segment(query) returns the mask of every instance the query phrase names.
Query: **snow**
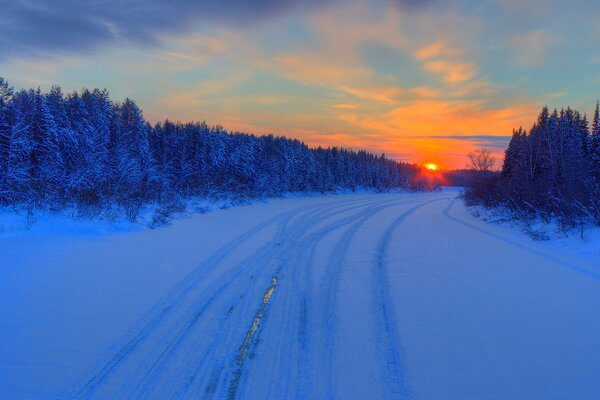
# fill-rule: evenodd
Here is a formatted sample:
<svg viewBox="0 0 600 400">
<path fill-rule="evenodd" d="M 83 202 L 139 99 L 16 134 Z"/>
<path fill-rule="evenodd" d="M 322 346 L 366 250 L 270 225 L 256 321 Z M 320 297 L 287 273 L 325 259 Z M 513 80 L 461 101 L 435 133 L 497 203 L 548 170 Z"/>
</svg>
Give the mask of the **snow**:
<svg viewBox="0 0 600 400">
<path fill-rule="evenodd" d="M 30 217 L 25 209 L 0 208 L 0 237 L 17 236 L 26 236 L 42 234 L 50 234 L 84 236 L 90 236 L 109 235 L 117 233 L 142 231 L 151 228 L 159 228 L 169 224 L 173 220 L 222 209 L 262 202 L 266 199 L 235 198 L 229 197 L 217 198 L 191 197 L 172 206 L 163 221 L 157 221 L 157 217 L 166 206 L 155 203 L 151 203 L 144 206 L 135 222 L 130 221 L 126 218 L 124 208 L 116 206 L 112 209 L 98 211 L 96 215 L 80 215 L 75 207 L 54 211 L 44 211 L 38 210 Z M 285 197 L 292 198 L 292 194 L 287 193 Z"/>
<path fill-rule="evenodd" d="M 101 399 L 148 398 L 210 398 L 269 399 L 292 398 L 389 399 L 600 399 L 600 264 L 596 234 L 591 232 L 586 243 L 569 238 L 538 242 L 507 226 L 487 223 L 472 216 L 452 190 L 433 193 L 356 194 L 276 200 L 189 216 L 160 229 L 127 226 L 98 228 L 99 223 L 67 221 L 56 216 L 36 218 L 38 226 L 27 232 L 17 227 L 0 238 L 0 399 L 86 398 Z"/>
<path fill-rule="evenodd" d="M 505 234 L 516 236 L 520 242 L 526 242 L 533 237 L 539 246 L 551 251 L 558 251 L 565 256 L 585 259 L 600 264 L 600 230 L 591 225 L 585 225 L 582 233 L 581 227 L 565 229 L 556 221 L 545 222 L 540 219 L 525 222 L 511 218 L 510 213 L 502 209 L 489 209 L 479 206 L 472 206 L 468 208 L 471 214 L 489 223 L 497 225 Z"/>
</svg>

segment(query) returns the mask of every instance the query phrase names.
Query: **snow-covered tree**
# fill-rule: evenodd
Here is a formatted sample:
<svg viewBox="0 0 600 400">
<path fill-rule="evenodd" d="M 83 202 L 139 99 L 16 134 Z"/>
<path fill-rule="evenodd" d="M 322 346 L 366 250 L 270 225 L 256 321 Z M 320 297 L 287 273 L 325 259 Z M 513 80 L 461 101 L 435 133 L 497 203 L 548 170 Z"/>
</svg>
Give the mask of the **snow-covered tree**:
<svg viewBox="0 0 600 400">
<path fill-rule="evenodd" d="M 0 204 L 7 203 L 9 200 L 8 172 L 9 160 L 9 153 L 11 142 L 11 131 L 13 115 L 13 106 L 12 102 L 13 92 L 13 88 L 4 79 L 0 77 Z"/>
<path fill-rule="evenodd" d="M 15 92 L 0 78 L 0 203 L 5 204 L 24 204 L 37 207 L 75 205 L 83 207 L 110 207 L 114 204 L 124 207 L 133 220 L 144 202 L 159 200 L 164 201 L 183 196 L 223 194 L 227 195 L 260 196 L 278 195 L 290 191 L 326 191 L 342 188 L 353 189 L 364 187 L 385 190 L 394 187 L 412 187 L 417 168 L 362 151 L 355 152 L 341 148 L 310 148 L 300 141 L 271 135 L 258 136 L 237 132 L 231 133 L 218 125 L 212 127 L 205 123 L 175 123 L 168 121 L 151 127 L 134 101 L 127 98 L 123 103 L 112 103 L 106 90 L 85 90 L 64 95 L 60 87 L 54 86 L 44 95 L 40 89 Z"/>
<path fill-rule="evenodd" d="M 590 140 L 590 157 L 591 171 L 595 178 L 598 185 L 600 185 L 600 102 L 597 102 L 593 120 L 592 124 Z"/>
<path fill-rule="evenodd" d="M 592 217 L 600 224 L 600 108 L 598 103 L 590 131 L 586 116 L 570 108 L 550 113 L 545 106 L 528 134 L 520 129 L 514 132 L 506 152 L 502 169 L 502 179 L 492 184 L 478 186 L 485 187 L 488 193 L 479 193 L 473 197 L 489 199 L 489 203 L 503 203 L 509 207 L 518 209 L 521 217 L 525 211 L 533 214 L 540 213 L 557 216 L 565 223 L 570 224 Z"/>
<path fill-rule="evenodd" d="M 116 118 L 117 140 L 116 151 L 118 163 L 118 167 L 117 186 L 123 195 L 130 200 L 138 200 L 145 197 L 145 192 L 150 179 L 151 165 L 151 156 L 148 138 L 149 127 L 144 119 L 141 111 L 132 99 L 126 99 L 124 102 L 116 107 Z"/>
</svg>

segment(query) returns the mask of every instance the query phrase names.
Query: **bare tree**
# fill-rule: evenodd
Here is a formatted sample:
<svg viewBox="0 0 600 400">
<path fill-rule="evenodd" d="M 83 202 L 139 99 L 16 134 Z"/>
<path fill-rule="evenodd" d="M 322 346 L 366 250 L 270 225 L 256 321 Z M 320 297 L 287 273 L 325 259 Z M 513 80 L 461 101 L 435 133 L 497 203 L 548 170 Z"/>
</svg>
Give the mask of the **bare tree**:
<svg viewBox="0 0 600 400">
<path fill-rule="evenodd" d="M 479 172 L 488 172 L 492 170 L 495 164 L 496 160 L 491 154 L 489 150 L 485 148 L 481 148 L 469 152 L 467 155 L 470 161 L 469 168 Z"/>
</svg>

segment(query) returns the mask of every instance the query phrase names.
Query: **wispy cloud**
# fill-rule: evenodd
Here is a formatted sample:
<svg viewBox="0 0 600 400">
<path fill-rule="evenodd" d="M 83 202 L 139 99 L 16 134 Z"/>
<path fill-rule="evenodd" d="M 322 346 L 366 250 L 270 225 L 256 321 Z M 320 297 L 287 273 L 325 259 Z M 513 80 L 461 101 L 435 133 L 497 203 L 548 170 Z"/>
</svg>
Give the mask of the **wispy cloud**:
<svg viewBox="0 0 600 400">
<path fill-rule="evenodd" d="M 0 64 L 3 75 L 13 83 L 25 87 L 58 83 L 70 90 L 86 86 L 108 87 L 116 99 L 128 96 L 136 98 L 150 119 L 207 120 L 234 129 L 295 136 L 315 145 L 343 145 L 396 154 L 418 161 L 447 159 L 450 164 L 462 167 L 466 151 L 481 145 L 501 151 L 503 138 L 519 125 L 528 126 L 541 106 L 559 97 L 563 104 L 594 102 L 598 92 L 596 45 L 600 27 L 592 12 L 582 14 L 576 25 L 565 24 L 561 17 L 583 7 L 588 0 L 574 0 L 577 5 L 554 13 L 558 1 L 533 0 L 534 4 L 511 0 L 494 0 L 476 5 L 467 1 L 364 0 L 284 0 L 196 1 L 138 0 L 83 2 L 75 0 L 17 0 L 4 4 L 0 17 Z M 564 65 L 553 53 L 568 48 L 569 65 Z M 570 73 L 571 65 L 578 65 L 577 73 Z"/>
<path fill-rule="evenodd" d="M 453 84 L 461 83 L 469 80 L 477 75 L 477 68 L 474 63 L 463 60 L 464 56 L 463 52 L 442 41 L 437 41 L 417 50 L 415 56 L 418 60 L 422 61 L 424 70 L 428 72 L 441 75 L 443 79 L 446 83 Z"/>
<path fill-rule="evenodd" d="M 442 75 L 444 80 L 448 83 L 454 84 L 463 82 L 469 80 L 475 76 L 476 76 L 477 72 L 475 65 L 469 62 L 453 62 L 445 60 L 433 60 L 425 63 L 424 68 L 426 71 Z"/>
<path fill-rule="evenodd" d="M 473 144 L 477 147 L 484 147 L 494 152 L 501 152 L 505 150 L 512 136 L 513 135 L 436 135 L 438 136 L 432 135 L 431 136 L 413 137 L 416 139 L 446 140 L 455 140 L 468 142 Z"/>
<path fill-rule="evenodd" d="M 182 33 L 189 32 L 199 24 L 231 23 L 237 25 L 251 25 L 295 9 L 309 8 L 323 5 L 326 1 L 316 0 L 282 0 L 276 1 L 266 0 L 208 1 L 163 0 L 107 0 L 99 2 L 84 2 L 77 0 L 14 0 L 2 3 L 2 14 L 0 18 L 0 43 L 4 45 L 0 57 L 4 58 L 16 56 L 45 56 L 55 53 L 85 54 L 107 44 L 124 43 L 134 43 L 141 46 L 155 46 L 160 44 L 159 36 L 166 33 Z"/>
<path fill-rule="evenodd" d="M 553 48 L 560 43 L 560 39 L 554 34 L 545 30 L 536 30 L 528 32 L 514 35 L 507 39 L 507 47 L 512 51 L 514 62 L 518 65 L 530 67 L 538 67 L 543 66 Z"/>
<path fill-rule="evenodd" d="M 437 41 L 423 47 L 417 50 L 415 54 L 416 58 L 420 60 L 429 60 L 441 57 L 447 58 L 448 57 L 456 57 L 460 55 L 460 52 L 443 41 Z"/>
</svg>

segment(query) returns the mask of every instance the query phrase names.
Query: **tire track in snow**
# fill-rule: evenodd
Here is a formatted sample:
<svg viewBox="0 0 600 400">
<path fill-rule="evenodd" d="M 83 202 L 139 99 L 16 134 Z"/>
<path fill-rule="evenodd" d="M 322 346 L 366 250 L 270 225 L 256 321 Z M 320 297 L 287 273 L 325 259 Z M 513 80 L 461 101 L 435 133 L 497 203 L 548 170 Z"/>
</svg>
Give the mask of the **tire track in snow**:
<svg viewBox="0 0 600 400">
<path fill-rule="evenodd" d="M 181 346 L 189 333 L 199 321 L 204 313 L 216 300 L 240 285 L 244 290 L 244 278 L 246 270 L 254 265 L 253 275 L 261 266 L 259 261 L 269 261 L 279 254 L 288 252 L 295 247 L 296 241 L 291 238 L 286 248 L 267 251 L 268 247 L 279 246 L 280 237 L 287 229 L 290 222 L 296 218 L 292 225 L 298 237 L 329 217 L 361 207 L 371 207 L 375 204 L 381 205 L 381 201 L 372 201 L 368 199 L 355 199 L 347 201 L 332 202 L 299 208 L 281 214 L 259 224 L 229 242 L 210 256 L 182 281 L 147 314 L 146 322 L 109 360 L 83 387 L 74 397 L 79 398 L 93 397 L 97 388 L 103 385 L 122 363 L 159 328 L 163 328 L 169 318 L 181 304 L 187 302 L 186 298 L 192 295 L 198 283 L 204 278 L 204 274 L 219 265 L 228 254 L 258 233 L 279 220 L 280 225 L 273 241 L 257 251 L 253 256 L 235 266 L 216 280 L 224 283 L 204 294 L 180 320 L 181 329 L 169 330 L 176 333 L 168 343 L 156 352 L 157 356 L 133 392 L 143 395 L 150 391 L 155 377 L 160 376 L 163 368 L 167 365 L 175 350 Z M 212 375 L 221 375 L 217 364 L 213 369 Z M 231 316 L 233 308 L 228 306 L 227 318 Z M 338 212 L 332 211 L 343 207 L 347 208 Z M 349 223 L 355 216 L 344 219 Z M 123 397 L 129 397 L 121 390 Z M 233 282 L 237 283 L 233 286 L 229 286 Z"/>
<path fill-rule="evenodd" d="M 450 210 L 458 199 L 454 199 L 443 211 L 443 215 L 449 219 L 471 229 L 484 234 L 498 240 L 545 259 L 566 268 L 587 276 L 596 280 L 600 280 L 600 274 L 588 270 L 574 264 L 569 263 L 558 258 L 533 248 L 506 238 L 481 228 L 459 219 L 451 215 Z"/>
<path fill-rule="evenodd" d="M 75 397 L 84 398 L 92 397 L 97 387 L 101 385 L 132 352 L 139 346 L 159 327 L 166 324 L 165 319 L 173 313 L 173 309 L 181 303 L 191 293 L 195 286 L 203 277 L 203 273 L 215 267 L 222 262 L 224 257 L 244 242 L 274 222 L 280 220 L 280 227 L 273 242 L 267 245 L 266 247 L 276 244 L 282 232 L 291 219 L 308 209 L 315 210 L 307 214 L 322 213 L 324 204 L 303 207 L 281 214 L 258 225 L 230 242 L 214 253 L 181 283 L 166 298 L 171 303 L 159 310 L 163 311 L 152 316 L 150 323 L 146 325 L 123 347 L 104 366 Z M 171 340 L 165 351 L 157 350 L 160 355 L 158 361 L 152 364 L 150 377 L 156 374 L 170 357 L 174 349 L 180 345 L 187 332 L 191 329 L 214 299 L 215 292 L 219 294 L 233 282 L 244 282 L 237 277 L 245 268 L 233 268 L 226 274 L 220 277 L 216 282 L 225 282 L 216 291 L 212 291 L 201 298 L 197 305 L 191 307 L 188 321 L 183 324 L 183 328 L 176 334 L 175 339 Z M 333 209 L 343 207 L 349 204 L 368 202 L 368 199 L 353 200 L 327 203 L 328 209 Z M 129 397 L 121 390 L 120 395 L 124 397 Z M 149 378 L 143 378 L 146 382 Z"/>
<path fill-rule="evenodd" d="M 299 315 L 297 320 L 289 318 L 284 319 L 285 329 L 277 329 L 281 333 L 278 338 L 280 343 L 268 343 L 271 347 L 276 348 L 280 355 L 277 368 L 272 369 L 289 371 L 289 365 L 285 365 L 285 360 L 291 357 L 287 354 L 297 346 L 301 346 L 296 364 L 298 372 L 304 370 L 308 364 L 306 347 L 311 338 L 305 331 L 309 329 L 310 319 L 307 314 L 307 296 L 299 291 L 295 291 L 298 298 L 292 301 L 288 298 L 281 299 L 291 304 L 290 309 L 285 309 L 281 312 L 287 315 Z M 354 215 L 329 225 L 312 234 L 296 247 L 298 253 L 297 257 L 298 261 L 291 272 L 298 274 L 309 271 L 317 248 L 325 236 L 354 222 L 358 219 L 360 225 L 377 213 L 388 208 L 413 203 L 421 200 L 413 198 L 411 199 L 392 200 L 385 202 L 378 202 Z M 272 384 L 264 395 L 268 398 L 285 397 L 291 396 L 290 391 L 286 388 L 292 381 L 295 383 L 293 392 L 296 399 L 313 398 L 304 391 L 310 385 L 314 385 L 321 373 L 318 369 L 316 376 L 309 376 L 290 377 L 285 380 L 284 388 L 278 391 L 274 390 Z M 327 398 L 332 398 L 333 394 L 324 395 L 325 391 L 317 390 L 320 396 Z M 319 308 L 328 310 L 328 305 L 319 300 Z M 326 358 L 327 351 L 322 351 L 318 358 L 322 359 Z M 308 286 L 307 282 L 309 278 L 308 273 L 304 278 L 305 288 Z M 338 278 L 332 277 L 327 279 L 335 282 Z M 295 321 L 297 325 L 291 326 Z M 278 384 L 282 383 L 280 378 Z"/>
<path fill-rule="evenodd" d="M 294 252 L 299 251 L 303 253 L 305 239 L 301 239 L 302 236 L 315 225 L 323 221 L 323 220 L 342 213 L 350 211 L 353 209 L 363 207 L 367 207 L 371 204 L 381 204 L 381 201 L 374 201 L 367 204 L 362 204 L 358 206 L 354 206 L 337 212 L 331 212 L 331 208 L 328 207 L 324 212 L 329 213 L 320 216 L 319 218 L 315 217 L 313 221 L 304 221 L 304 225 L 301 225 L 296 237 L 292 236 L 283 241 L 285 245 L 281 250 L 281 254 L 286 256 L 285 259 L 293 259 L 296 257 L 290 257 Z M 354 215 L 342 219 L 343 223 L 350 223 L 355 217 Z M 221 340 L 226 347 L 220 351 L 227 351 L 230 347 L 228 340 Z M 205 356 L 205 359 L 212 358 L 223 358 L 225 355 L 217 356 L 210 356 L 212 357 Z M 216 385 L 214 381 L 208 384 L 207 388 L 212 388 Z M 215 394 L 213 390 L 205 390 L 205 395 L 208 391 L 211 396 Z M 307 237 L 313 237 L 319 233 L 308 234 L 310 235 Z M 335 225 L 341 222 L 337 221 L 332 224 Z M 326 226 L 325 230 L 329 229 L 331 226 Z M 389 200 L 393 202 L 398 200 Z M 286 270 L 289 267 L 285 266 Z"/>
<path fill-rule="evenodd" d="M 237 368 L 232 379 L 229 382 L 228 394 L 227 398 L 231 400 L 235 399 L 245 361 L 248 356 L 249 352 L 253 351 L 257 343 L 255 337 L 261 326 L 261 324 L 266 315 L 269 305 L 277 285 L 277 274 L 272 279 L 271 285 L 264 294 L 262 303 L 254 318 L 250 327 L 246 334 L 244 340 L 239 349 L 239 353 L 235 361 Z"/>
<path fill-rule="evenodd" d="M 236 275 L 229 277 L 217 279 L 217 281 L 227 281 L 226 287 L 234 281 L 237 285 L 226 288 L 235 296 L 248 288 L 244 278 L 237 275 L 245 271 L 247 275 L 254 276 L 260 268 L 265 267 L 280 249 L 272 243 L 268 243 L 247 259 L 238 265 L 236 269 Z M 190 332 L 194 324 L 198 322 L 195 314 L 191 316 L 192 324 L 184 324 L 180 331 L 172 341 L 168 348 L 162 351 L 160 356 L 153 364 L 140 383 L 138 383 L 136 391 L 136 397 L 144 397 L 152 388 L 152 382 L 156 382 L 156 378 L 173 355 L 176 348 Z M 329 207 L 325 210 L 321 210 L 317 209 L 313 215 L 306 219 L 301 219 L 302 224 L 306 224 L 305 220 L 309 221 L 322 218 L 324 212 L 337 208 L 349 206 L 345 202 L 334 207 Z M 275 235 L 277 245 L 285 235 L 286 227 L 282 226 Z M 227 305 L 228 309 L 225 317 L 230 317 L 235 307 Z M 212 391 L 208 389 L 208 394 Z"/>
<path fill-rule="evenodd" d="M 238 279 L 238 276 L 243 272 L 243 268 L 238 268 L 233 276 L 217 280 L 223 282 L 209 299 L 202 298 L 197 305 L 191 307 L 190 311 L 196 308 L 196 311 L 186 313 L 185 318 L 185 322 L 178 328 L 176 333 L 168 340 L 168 344 L 164 346 L 160 343 L 161 348 L 151 364 L 137 384 L 133 392 L 135 398 L 147 398 L 149 393 L 157 383 L 164 369 L 168 364 L 199 322 L 204 313 L 208 308 L 217 298 L 222 296 L 226 290 L 235 292 L 243 289 L 243 279 Z M 268 254 L 269 248 L 268 244 L 256 255 L 260 257 Z M 254 264 L 249 260 L 244 263 L 249 266 Z M 230 316 L 230 310 L 226 313 Z"/>
<path fill-rule="evenodd" d="M 193 306 L 187 314 L 186 320 L 170 340 L 166 348 L 157 350 L 159 356 L 152 362 L 150 367 L 138 383 L 133 392 L 133 396 L 137 398 L 145 398 L 157 382 L 163 370 L 173 356 L 177 348 L 181 346 L 184 341 L 198 322 L 201 316 L 217 295 L 222 295 L 225 289 L 236 294 L 245 290 L 244 280 L 241 274 L 245 272 L 254 276 L 256 270 L 267 264 L 274 254 L 286 230 L 289 219 L 281 221 L 280 225 L 273 241 L 268 243 L 255 252 L 252 256 L 243 261 L 230 271 L 234 275 L 218 278 L 217 282 L 225 282 L 209 300 L 204 296 L 199 300 L 197 305 Z M 323 210 L 319 207 L 315 210 L 309 213 L 308 221 L 320 218 L 324 212 L 362 202 L 354 200 L 349 202 L 340 202 Z M 227 315 L 231 315 L 233 307 L 229 307 Z M 122 397 L 127 398 L 132 397 L 122 393 Z M 200 308 L 201 312 L 193 311 Z M 359 206 L 349 207 L 351 208 L 361 207 Z M 230 287 L 232 283 L 236 285 Z"/>
<path fill-rule="evenodd" d="M 424 202 L 408 210 L 396 218 L 385 230 L 377 245 L 375 255 L 375 291 L 377 295 L 377 310 L 383 330 L 378 330 L 378 334 L 386 333 L 380 342 L 385 342 L 387 348 L 383 357 L 385 362 L 379 364 L 386 367 L 382 372 L 385 379 L 393 383 L 393 389 L 389 398 L 402 399 L 411 399 L 412 395 L 406 379 L 406 369 L 402 362 L 404 352 L 400 343 L 400 337 L 397 328 L 397 320 L 390 295 L 389 275 L 387 254 L 391 244 L 392 235 L 410 215 L 419 209 L 433 202 L 449 199 L 442 198 Z"/>
<path fill-rule="evenodd" d="M 391 207 L 413 203 L 414 201 L 404 202 L 390 206 L 383 206 L 375 208 L 365 215 L 347 230 L 334 248 L 326 268 L 328 275 L 325 280 L 324 286 L 320 291 L 325 296 L 320 302 L 325 313 L 322 316 L 320 325 L 324 327 L 323 338 L 317 346 L 322 348 L 318 352 L 333 354 L 335 346 L 336 320 L 336 305 L 338 289 L 340 281 L 340 277 L 344 267 L 346 254 L 353 239 L 362 226 L 375 215 Z M 318 392 L 327 393 L 327 398 L 335 398 L 335 394 L 333 390 L 333 371 L 332 356 L 321 358 L 322 363 L 321 370 L 321 388 L 317 390 Z M 418 205 L 405 212 L 401 215 L 402 220 L 417 209 L 431 202 L 441 200 L 435 199 Z M 307 394 L 302 393 L 300 399 Z"/>
<path fill-rule="evenodd" d="M 307 248 L 315 247 L 325 235 L 354 221 L 360 214 L 366 212 L 363 209 L 361 212 L 341 219 L 330 224 L 316 231 L 301 239 L 301 235 L 295 239 L 285 240 L 286 247 L 282 248 L 282 252 L 288 260 L 304 259 L 306 254 L 310 253 Z M 287 339 L 296 337 L 288 325 L 293 324 L 293 319 L 287 318 L 283 323 L 288 327 L 285 329 L 278 329 L 280 339 L 284 335 Z M 415 199 L 398 201 L 400 200 L 392 199 L 385 202 L 378 201 L 370 202 L 371 205 L 365 205 L 359 206 L 365 208 L 370 209 L 374 207 L 381 207 L 382 204 L 404 202 L 414 202 Z M 269 343 L 269 348 L 276 352 L 286 351 L 290 349 L 284 345 L 278 345 L 273 343 Z M 296 304 L 289 296 L 284 296 L 280 301 Z M 317 223 L 323 221 L 317 221 L 306 224 L 304 232 L 311 228 Z M 283 273 L 293 267 L 289 265 L 283 265 L 280 271 Z M 212 382 L 208 384 L 207 388 L 212 388 L 216 385 Z M 333 213 L 329 216 L 343 212 L 351 211 L 347 209 L 340 212 Z M 219 393 L 210 390 L 211 396 Z M 213 356 L 210 358 L 223 358 L 223 356 Z M 287 311 L 286 315 L 292 315 L 293 313 Z M 230 346 L 226 339 L 223 343 Z M 227 394 L 223 394 L 219 397 L 226 397 Z M 269 397 L 265 392 L 262 396 Z M 240 386 L 243 382 L 240 377 Z M 236 394 L 240 392 L 236 389 Z M 272 371 L 277 368 L 271 368 Z M 297 261 L 294 265 L 299 264 Z M 359 207 L 352 207 L 353 209 Z"/>
<path fill-rule="evenodd" d="M 129 339 L 125 343 L 100 369 L 97 373 L 93 375 L 73 397 L 78 398 L 88 398 L 92 396 L 95 389 L 106 380 L 115 369 L 154 331 L 193 288 L 197 282 L 201 280 L 205 271 L 214 267 L 223 262 L 226 256 L 245 242 L 280 219 L 291 218 L 307 209 L 318 207 L 317 205 L 304 207 L 281 214 L 259 224 L 229 242 L 214 253 L 174 287 L 158 304 L 152 308 L 145 318 L 147 322 Z"/>
<path fill-rule="evenodd" d="M 403 204 L 409 204 L 421 200 L 413 198 L 411 199 L 394 199 L 383 202 L 374 202 L 373 205 L 362 210 L 358 213 L 334 222 L 310 234 L 292 247 L 288 258 L 296 260 L 294 264 L 285 268 L 282 272 L 295 272 L 296 276 L 309 270 L 315 251 L 317 247 L 325 236 L 359 219 L 364 216 L 370 217 L 383 209 Z M 294 342 L 297 337 L 301 347 L 307 335 L 302 331 L 302 325 L 306 329 L 307 323 L 306 308 L 302 308 L 306 300 L 306 296 L 302 296 L 300 291 L 296 291 L 296 297 L 300 292 L 300 298 L 296 299 L 283 298 L 282 301 L 289 303 L 291 308 L 297 308 L 294 310 L 285 310 L 285 315 L 300 315 L 297 321 L 290 318 L 284 319 L 285 327 L 278 327 L 279 337 L 279 342 L 286 341 L 290 341 Z M 294 345 L 289 343 L 279 344 L 269 343 L 270 347 L 276 349 L 275 351 L 280 353 L 285 352 L 280 358 L 284 358 Z M 306 360 L 301 351 L 297 362 L 298 370 L 301 370 L 303 365 Z M 306 276 L 300 281 L 304 281 L 304 286 L 307 286 L 308 277 Z M 305 395 L 297 393 L 296 398 L 306 398 Z M 291 326 L 295 321 L 299 325 L 294 328 Z M 290 370 L 288 365 L 286 369 L 283 365 L 280 369 Z M 282 395 L 279 393 L 273 393 L 272 395 Z M 287 297 L 293 296 L 293 294 L 289 294 Z M 299 378 L 305 382 L 306 379 Z M 279 363 L 284 363 L 280 359 Z M 268 397 L 267 393 L 263 394 Z"/>
</svg>

